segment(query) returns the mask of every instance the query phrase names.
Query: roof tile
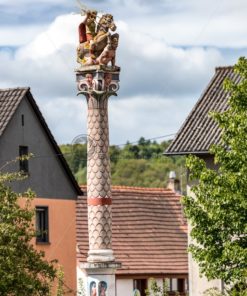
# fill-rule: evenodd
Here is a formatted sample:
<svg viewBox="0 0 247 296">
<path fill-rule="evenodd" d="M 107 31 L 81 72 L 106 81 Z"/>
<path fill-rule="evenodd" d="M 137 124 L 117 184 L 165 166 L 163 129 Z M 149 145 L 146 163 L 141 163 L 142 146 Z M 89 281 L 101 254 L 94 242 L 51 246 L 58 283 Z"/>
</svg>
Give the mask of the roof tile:
<svg viewBox="0 0 247 296">
<path fill-rule="evenodd" d="M 118 270 L 117 274 L 121 275 L 132 274 L 187 274 L 188 270 L 187 250 L 187 226 L 184 219 L 180 202 L 181 196 L 169 189 L 157 188 L 128 187 L 122 186 L 112 186 L 112 193 L 113 202 L 112 209 L 113 240 L 112 244 L 116 260 L 122 263 L 122 269 Z M 77 242 L 79 250 L 78 255 L 78 260 L 82 262 L 86 261 L 88 246 L 87 207 L 86 197 L 82 197 L 77 202 Z M 85 186 L 83 188 L 85 192 Z"/>
<path fill-rule="evenodd" d="M 211 145 L 220 143 L 221 132 L 217 124 L 208 114 L 212 111 L 222 112 L 227 109 L 227 103 L 229 96 L 227 92 L 223 88 L 224 79 L 229 78 L 235 82 L 239 82 L 240 78 L 234 71 L 233 67 L 228 66 L 228 67 L 217 67 L 215 74 L 209 83 L 207 87 L 178 132 L 175 138 L 165 152 L 166 155 L 189 154 L 193 153 L 196 154 L 203 153 L 208 154 Z"/>
<path fill-rule="evenodd" d="M 2 135 L 5 129 L 12 117 L 22 99 L 25 95 L 29 89 L 30 88 L 17 88 L 13 89 L 0 89 L 0 136 Z"/>
</svg>

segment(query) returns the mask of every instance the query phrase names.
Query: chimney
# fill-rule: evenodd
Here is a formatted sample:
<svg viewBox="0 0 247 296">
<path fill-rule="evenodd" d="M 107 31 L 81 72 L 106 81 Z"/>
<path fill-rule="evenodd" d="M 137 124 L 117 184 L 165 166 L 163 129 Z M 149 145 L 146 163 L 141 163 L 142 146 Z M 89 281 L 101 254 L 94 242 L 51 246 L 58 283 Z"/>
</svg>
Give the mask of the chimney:
<svg viewBox="0 0 247 296">
<path fill-rule="evenodd" d="M 176 178 L 176 174 L 175 171 L 170 171 L 169 176 L 167 187 L 169 189 L 170 189 L 175 192 L 179 192 L 179 193 L 181 192 L 180 183 L 179 179 Z"/>
</svg>

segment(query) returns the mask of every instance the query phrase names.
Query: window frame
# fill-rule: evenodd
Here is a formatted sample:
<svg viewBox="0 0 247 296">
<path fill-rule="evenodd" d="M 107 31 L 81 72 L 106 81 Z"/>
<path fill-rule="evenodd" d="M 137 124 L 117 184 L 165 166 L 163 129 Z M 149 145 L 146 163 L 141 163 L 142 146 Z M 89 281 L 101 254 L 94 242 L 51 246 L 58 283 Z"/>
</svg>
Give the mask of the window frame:
<svg viewBox="0 0 247 296">
<path fill-rule="evenodd" d="M 36 244 L 49 244 L 49 210 L 48 206 L 36 206 L 35 209 L 36 230 Z"/>
<path fill-rule="evenodd" d="M 29 174 L 29 168 L 28 159 L 21 159 L 21 157 L 26 156 L 28 156 L 28 146 L 20 145 L 19 148 L 19 158 L 20 156 L 19 163 L 19 171 L 24 174 Z"/>
<path fill-rule="evenodd" d="M 183 296 L 186 292 L 186 284 L 187 278 L 180 277 L 178 278 L 168 277 L 170 278 L 163 278 L 163 281 L 166 281 L 169 295 L 174 295 L 174 293 L 182 293 Z"/>
<path fill-rule="evenodd" d="M 136 278 L 138 279 L 133 279 L 133 290 L 138 289 L 140 293 L 141 296 L 147 295 L 145 293 L 145 291 L 148 287 L 148 280 L 145 278 L 138 278 L 140 279 Z"/>
</svg>

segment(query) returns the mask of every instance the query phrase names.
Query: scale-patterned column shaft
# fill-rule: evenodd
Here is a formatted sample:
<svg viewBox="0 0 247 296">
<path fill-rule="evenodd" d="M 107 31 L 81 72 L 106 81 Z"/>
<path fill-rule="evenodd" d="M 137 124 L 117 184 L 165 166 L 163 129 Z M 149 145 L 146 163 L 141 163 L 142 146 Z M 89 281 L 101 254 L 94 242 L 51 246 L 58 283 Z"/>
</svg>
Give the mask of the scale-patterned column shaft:
<svg viewBox="0 0 247 296">
<path fill-rule="evenodd" d="M 108 117 L 107 103 L 108 99 L 102 96 L 102 98 L 95 98 L 90 96 L 88 100 L 88 134 L 89 138 L 88 145 L 87 176 L 88 215 L 89 241 L 89 249 L 92 250 L 111 249 L 111 241 L 112 233 L 111 226 L 112 222 L 111 207 L 111 183 L 110 170 L 109 147 L 109 140 Z"/>
</svg>

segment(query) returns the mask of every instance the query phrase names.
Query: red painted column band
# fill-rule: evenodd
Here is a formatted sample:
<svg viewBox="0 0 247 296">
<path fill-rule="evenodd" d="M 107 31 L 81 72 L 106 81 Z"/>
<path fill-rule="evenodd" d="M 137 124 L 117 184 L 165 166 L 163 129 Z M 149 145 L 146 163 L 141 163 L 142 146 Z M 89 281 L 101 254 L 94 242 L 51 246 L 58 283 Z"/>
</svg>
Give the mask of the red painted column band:
<svg viewBox="0 0 247 296">
<path fill-rule="evenodd" d="M 111 205 L 112 203 L 112 198 L 106 197 L 108 198 L 103 197 L 102 199 L 102 197 L 98 198 L 92 198 L 88 197 L 87 200 L 87 204 L 90 205 L 96 206 L 103 205 Z"/>
</svg>

